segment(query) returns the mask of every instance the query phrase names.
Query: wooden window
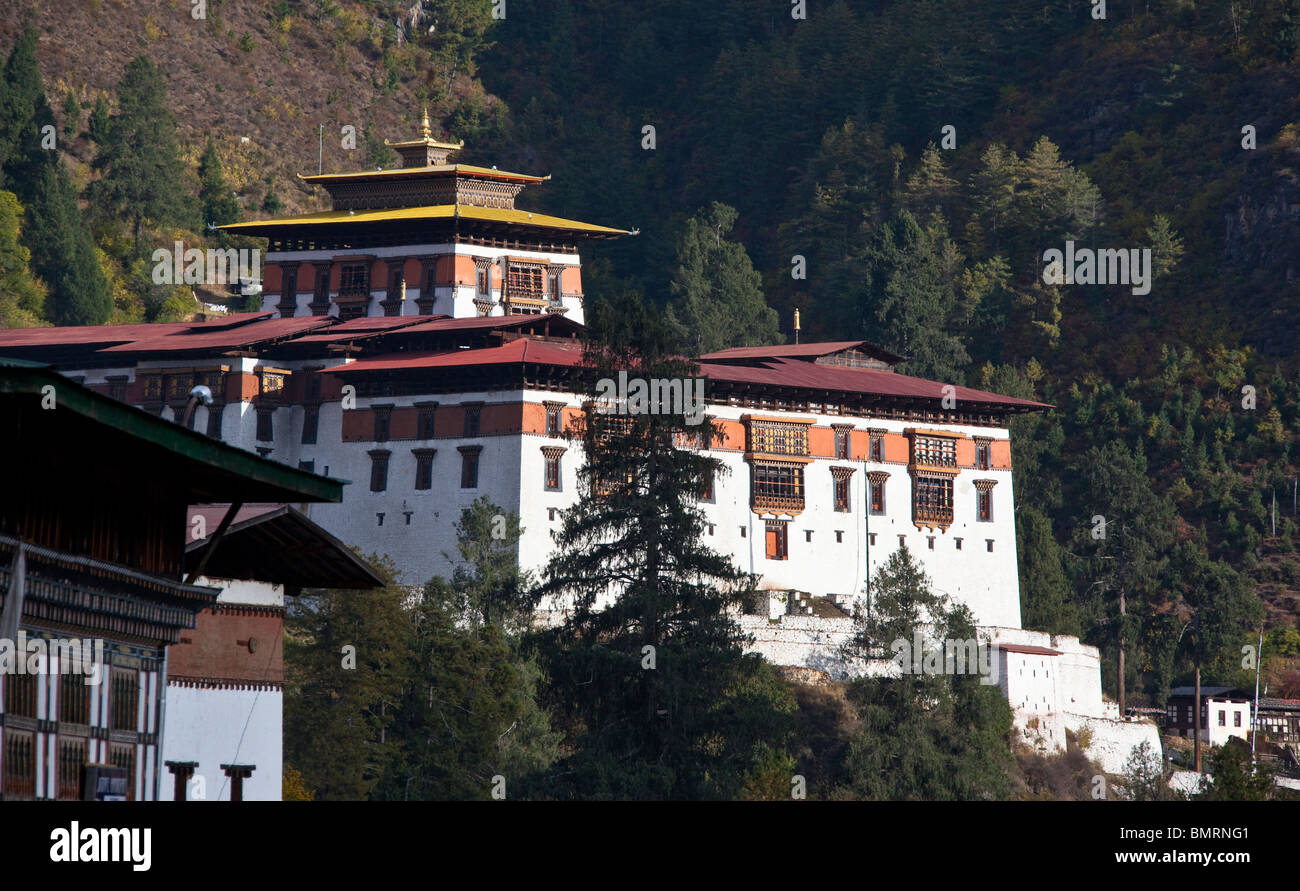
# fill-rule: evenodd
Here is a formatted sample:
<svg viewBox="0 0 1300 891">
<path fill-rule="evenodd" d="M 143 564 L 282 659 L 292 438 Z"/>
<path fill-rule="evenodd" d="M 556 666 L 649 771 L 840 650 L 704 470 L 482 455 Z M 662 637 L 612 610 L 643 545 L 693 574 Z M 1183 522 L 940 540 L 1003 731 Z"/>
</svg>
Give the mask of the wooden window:
<svg viewBox="0 0 1300 891">
<path fill-rule="evenodd" d="M 285 386 L 286 375 L 275 372 L 262 372 L 261 377 L 260 391 L 264 395 L 281 395 Z"/>
<path fill-rule="evenodd" d="M 266 442 L 273 441 L 273 422 L 274 408 L 260 407 L 256 411 L 256 437 L 257 441 Z"/>
<path fill-rule="evenodd" d="M 705 502 L 711 503 L 715 502 L 715 468 L 711 466 L 705 469 L 703 476 L 703 492 L 700 499 Z"/>
<path fill-rule="evenodd" d="M 110 749 L 110 761 L 112 765 L 124 769 L 126 773 L 126 801 L 135 801 L 136 774 L 135 763 L 135 744 L 113 744 Z"/>
<path fill-rule="evenodd" d="M 752 508 L 777 512 L 803 511 L 804 506 L 803 467 L 799 465 L 754 461 L 752 467 Z"/>
<path fill-rule="evenodd" d="M 316 371 L 310 371 L 304 377 L 304 400 L 308 402 L 320 402 L 322 394 L 322 379 L 320 373 Z"/>
<path fill-rule="evenodd" d="M 476 292 L 480 295 L 490 295 L 490 278 L 491 262 L 487 260 L 476 260 Z M 429 293 L 433 293 L 431 289 Z"/>
<path fill-rule="evenodd" d="M 81 797 L 81 781 L 84 768 L 87 762 L 87 740 L 75 737 L 67 738 L 60 736 L 58 744 L 57 795 L 58 800 L 76 801 Z"/>
<path fill-rule="evenodd" d="M 554 438 L 559 438 L 562 434 L 561 426 L 562 420 L 562 407 L 555 405 L 548 405 L 546 408 L 546 436 Z"/>
<path fill-rule="evenodd" d="M 875 546 L 876 542 L 876 533 L 868 533 L 868 542 L 869 546 Z"/>
<path fill-rule="evenodd" d="M 870 480 L 870 512 L 874 515 L 881 515 L 885 514 L 885 480 Z"/>
<path fill-rule="evenodd" d="M 373 438 L 375 442 L 387 442 L 390 438 L 392 406 L 373 406 Z"/>
<path fill-rule="evenodd" d="M 539 300 L 544 299 L 543 268 L 540 266 L 509 264 L 507 274 L 507 295 L 509 299 L 522 298 Z"/>
<path fill-rule="evenodd" d="M 978 520 L 982 522 L 991 522 L 993 518 L 992 491 L 988 489 L 977 492 Z"/>
<path fill-rule="evenodd" d="M 93 688 L 85 683 L 85 677 L 77 674 L 61 674 L 60 679 L 60 687 L 58 699 L 58 713 L 57 720 L 63 723 L 82 725 L 90 725 L 90 692 Z"/>
<path fill-rule="evenodd" d="M 883 435 L 878 433 L 872 433 L 869 437 L 869 459 L 874 462 L 879 462 L 883 461 Z"/>
<path fill-rule="evenodd" d="M 928 546 L 928 550 L 935 550 L 935 536 L 927 536 Z"/>
<path fill-rule="evenodd" d="M 435 435 L 435 422 L 437 403 L 417 403 L 417 438 L 424 440 L 433 439 Z"/>
<path fill-rule="evenodd" d="M 917 475 L 914 482 L 914 517 L 917 523 L 930 523 L 942 525 L 951 525 L 953 517 L 953 480 L 949 477 L 943 476 Z"/>
<path fill-rule="evenodd" d="M 843 530 L 836 530 L 835 533 L 837 543 L 843 543 Z"/>
<path fill-rule="evenodd" d="M 962 538 L 955 538 L 954 541 L 956 550 L 962 550 Z"/>
<path fill-rule="evenodd" d="M 436 451 L 432 449 L 414 449 L 413 453 L 417 463 L 416 467 L 415 490 L 428 490 L 432 488 L 432 475 L 433 461 Z"/>
<path fill-rule="evenodd" d="M 15 716 L 35 718 L 37 714 L 37 699 L 36 676 L 29 674 L 8 674 L 4 676 L 6 713 Z M 15 654 L 14 658 L 26 658 L 25 654 Z"/>
<path fill-rule="evenodd" d="M 987 552 L 993 552 L 994 548 L 994 540 L 986 540 Z"/>
<path fill-rule="evenodd" d="M 986 470 L 990 469 L 990 444 L 986 441 L 980 441 L 976 440 L 976 469 L 981 470 Z"/>
<path fill-rule="evenodd" d="M 192 374 L 175 374 L 165 376 L 166 399 L 170 402 L 188 401 L 190 390 L 192 386 Z"/>
<path fill-rule="evenodd" d="M 836 428 L 834 434 L 835 442 L 834 446 L 835 450 L 835 457 L 838 459 L 847 460 L 850 456 L 850 430 L 846 428 Z"/>
<path fill-rule="evenodd" d="M 545 489 L 553 491 L 558 491 L 561 487 L 561 468 L 560 463 L 561 459 L 559 455 L 546 456 L 545 481 Z"/>
<path fill-rule="evenodd" d="M 473 489 L 478 487 L 479 465 L 481 449 L 477 447 L 461 447 L 459 450 L 462 456 L 461 489 Z"/>
<path fill-rule="evenodd" d="M 314 473 L 314 460 L 301 460 L 297 463 L 299 469 L 310 473 Z"/>
<path fill-rule="evenodd" d="M 163 383 L 161 375 L 154 374 L 143 377 L 143 400 L 148 402 L 159 401 L 162 399 L 163 391 Z"/>
<path fill-rule="evenodd" d="M 111 730 L 137 731 L 138 727 L 138 717 L 139 705 L 138 698 L 139 680 L 137 672 L 133 669 L 112 669 L 112 679 L 110 708 Z"/>
<path fill-rule="evenodd" d="M 296 263 L 282 266 L 282 278 L 281 299 L 285 306 L 282 316 L 293 316 L 297 297 L 297 285 L 298 267 Z"/>
<path fill-rule="evenodd" d="M 317 443 L 319 420 L 319 407 L 310 405 L 305 407 L 304 412 L 301 442 L 304 444 L 313 444 Z"/>
<path fill-rule="evenodd" d="M 747 528 L 741 525 L 740 530 L 740 538 L 747 538 Z"/>
<path fill-rule="evenodd" d="M 8 799 L 33 798 L 35 794 L 36 764 L 36 751 L 34 733 L 20 731 L 12 727 L 6 727 L 2 732 L 4 744 L 2 785 L 4 796 Z"/>
<path fill-rule="evenodd" d="M 808 425 L 756 420 L 751 420 L 748 429 L 750 441 L 749 451 L 755 453 L 778 455 L 807 456 L 809 452 L 808 445 Z"/>
<path fill-rule="evenodd" d="M 108 378 L 108 394 L 110 398 L 124 402 L 126 401 L 126 390 L 128 382 L 126 376 L 113 376 Z"/>
<path fill-rule="evenodd" d="M 372 460 L 370 484 L 370 492 L 381 492 L 386 490 L 387 486 L 389 459 L 391 454 L 390 450 L 372 450 L 368 453 Z"/>
<path fill-rule="evenodd" d="M 931 466 L 956 466 L 956 443 L 954 439 L 918 435 L 914 437 L 913 460 L 915 464 Z"/>
<path fill-rule="evenodd" d="M 847 476 L 838 476 L 833 480 L 834 492 L 834 510 L 838 512 L 850 512 L 850 478 Z"/>
<path fill-rule="evenodd" d="M 341 268 L 340 294 L 369 293 L 369 264 L 343 264 Z"/>
<path fill-rule="evenodd" d="M 788 548 L 787 523 L 772 523 L 766 523 L 765 534 L 766 557 L 770 560 L 786 560 L 788 556 Z"/>
<path fill-rule="evenodd" d="M 476 437 L 480 435 L 481 413 L 481 406 L 473 405 L 467 405 L 464 410 L 463 437 Z"/>
<path fill-rule="evenodd" d="M 813 530 L 805 530 L 805 539 L 806 543 L 812 543 Z"/>
</svg>

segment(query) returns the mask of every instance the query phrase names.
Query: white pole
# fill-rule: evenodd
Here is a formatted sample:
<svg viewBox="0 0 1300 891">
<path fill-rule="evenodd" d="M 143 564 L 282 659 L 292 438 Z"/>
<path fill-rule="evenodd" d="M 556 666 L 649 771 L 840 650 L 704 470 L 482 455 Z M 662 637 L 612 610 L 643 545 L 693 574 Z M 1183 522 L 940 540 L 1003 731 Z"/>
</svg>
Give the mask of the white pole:
<svg viewBox="0 0 1300 891">
<path fill-rule="evenodd" d="M 1255 747 L 1258 730 L 1259 683 L 1262 660 L 1262 624 L 1259 635 L 1259 644 L 1256 661 L 1256 674 L 1255 697 L 1254 709 L 1252 717 L 1252 733 L 1251 737 L 1252 767 L 1255 763 Z"/>
</svg>

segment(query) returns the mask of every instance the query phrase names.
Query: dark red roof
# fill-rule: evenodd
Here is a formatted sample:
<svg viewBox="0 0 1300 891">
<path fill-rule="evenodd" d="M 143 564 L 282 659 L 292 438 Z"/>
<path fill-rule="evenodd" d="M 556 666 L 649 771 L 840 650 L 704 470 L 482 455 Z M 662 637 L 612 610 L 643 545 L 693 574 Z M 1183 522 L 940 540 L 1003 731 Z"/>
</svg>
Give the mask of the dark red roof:
<svg viewBox="0 0 1300 891">
<path fill-rule="evenodd" d="M 359 373 L 368 372 L 529 363 L 573 367 L 582 362 L 582 350 L 579 344 L 554 343 L 521 338 L 499 346 L 475 349 L 458 349 L 428 352 L 392 354 L 359 360 L 340 367 L 330 369 L 328 373 Z"/>
<path fill-rule="evenodd" d="M 894 363 L 902 361 L 904 357 L 864 340 L 834 342 L 817 342 L 811 343 L 729 348 L 700 356 L 701 361 L 729 362 L 739 360 L 785 357 L 803 357 L 814 359 L 851 349 L 859 349 L 887 362 Z"/>
<path fill-rule="evenodd" d="M 100 353 L 146 353 L 161 352 L 231 350 L 285 338 L 334 324 L 336 320 L 328 316 L 267 319 L 236 326 L 226 326 L 214 331 L 199 325 L 186 326 L 185 330 L 131 341 L 102 349 Z"/>
</svg>

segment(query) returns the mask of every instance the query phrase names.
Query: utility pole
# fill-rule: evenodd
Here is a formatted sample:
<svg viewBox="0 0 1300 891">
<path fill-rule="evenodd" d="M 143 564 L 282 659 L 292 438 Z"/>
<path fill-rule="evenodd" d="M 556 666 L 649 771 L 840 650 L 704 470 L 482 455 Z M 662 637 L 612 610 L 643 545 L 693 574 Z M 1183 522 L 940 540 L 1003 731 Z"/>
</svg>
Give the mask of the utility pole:
<svg viewBox="0 0 1300 891">
<path fill-rule="evenodd" d="M 1199 657 L 1198 654 L 1195 672 L 1194 717 L 1194 769 L 1199 775 L 1202 771 L 1201 748 L 1201 681 Z"/>
<path fill-rule="evenodd" d="M 1126 602 L 1124 590 L 1121 586 L 1119 594 L 1120 631 L 1118 653 L 1118 704 L 1121 721 L 1126 713 L 1125 655 L 1124 624 L 1124 618 L 1126 614 Z"/>
<path fill-rule="evenodd" d="M 318 125 L 318 174 L 323 173 L 323 124 Z"/>
<path fill-rule="evenodd" d="M 1256 677 L 1254 706 L 1251 723 L 1251 740 L 1252 768 L 1255 764 L 1256 741 L 1258 730 L 1258 712 L 1260 673 L 1262 662 L 1262 633 L 1263 629 L 1261 624 L 1259 635 L 1259 644 L 1256 656 Z"/>
</svg>

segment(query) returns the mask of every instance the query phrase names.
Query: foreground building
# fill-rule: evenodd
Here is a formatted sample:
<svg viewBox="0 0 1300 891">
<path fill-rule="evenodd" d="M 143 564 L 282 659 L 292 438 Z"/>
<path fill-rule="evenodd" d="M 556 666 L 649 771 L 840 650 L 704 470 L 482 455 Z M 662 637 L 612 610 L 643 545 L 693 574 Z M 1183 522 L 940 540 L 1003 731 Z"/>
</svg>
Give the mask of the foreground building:
<svg viewBox="0 0 1300 891">
<path fill-rule="evenodd" d="M 342 484 L 278 464 L 185 429 L 90 390 L 43 366 L 0 358 L 0 414 L 7 426 L 0 457 L 8 472 L 0 508 L 0 795 L 1 799 L 79 799 L 156 800 L 160 794 L 162 730 L 174 721 L 166 715 L 167 649 L 195 628 L 197 615 L 213 606 L 220 592 L 186 571 L 183 524 L 189 504 L 235 500 L 313 502 L 341 499 Z M 16 640 L 24 642 L 21 665 L 11 659 Z"/>
<path fill-rule="evenodd" d="M 460 511 L 482 495 L 521 518 L 520 565 L 533 570 L 545 565 L 562 512 L 577 500 L 581 446 L 565 435 L 590 408 L 579 379 L 583 303 L 578 244 L 627 234 L 622 230 L 531 213 L 514 205 L 519 192 L 543 179 L 447 162 L 456 146 L 432 140 L 427 128 L 422 138 L 397 145 L 404 165 L 394 170 L 306 177 L 330 191 L 332 211 L 227 227 L 269 240 L 262 311 L 188 325 L 0 332 L 0 350 L 53 363 L 91 387 L 165 417 L 179 417 L 190 386 L 207 383 L 216 397 L 191 420 L 197 429 L 283 463 L 355 481 L 343 503 L 305 508 L 311 519 L 351 546 L 390 555 L 408 585 L 452 573 Z M 705 498 L 708 543 L 757 577 L 765 595 L 742 620 L 760 652 L 777 663 L 835 670 L 853 602 L 864 595 L 864 581 L 903 546 L 919 559 L 939 591 L 968 606 L 986 634 L 1004 644 L 1001 681 L 1027 740 L 1045 748 L 1063 747 L 1065 732 L 1097 721 L 1093 734 L 1126 758 L 1129 735 L 1159 740 L 1149 723 L 1134 731 L 1102 697 L 1097 649 L 1021 628 L 1008 418 L 1047 405 L 897 373 L 903 358 L 868 342 L 855 341 L 722 350 L 699 358 L 706 414 L 723 432 L 708 450 L 726 466 Z"/>
</svg>

